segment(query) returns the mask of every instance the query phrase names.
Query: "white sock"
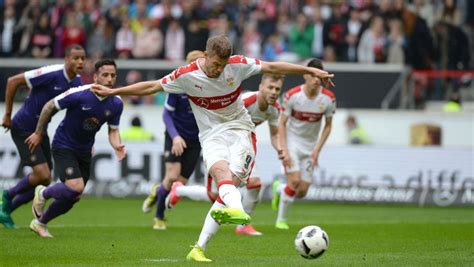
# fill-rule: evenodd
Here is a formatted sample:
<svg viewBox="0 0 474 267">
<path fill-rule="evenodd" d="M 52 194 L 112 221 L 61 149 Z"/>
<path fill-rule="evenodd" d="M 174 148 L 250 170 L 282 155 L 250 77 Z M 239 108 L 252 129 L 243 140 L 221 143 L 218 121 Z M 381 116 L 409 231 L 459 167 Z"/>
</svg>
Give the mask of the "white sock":
<svg viewBox="0 0 474 267">
<path fill-rule="evenodd" d="M 253 212 L 259 200 L 258 197 L 259 197 L 260 187 L 257 188 L 247 189 L 245 189 L 243 196 L 243 200 L 242 202 L 244 210 L 247 214 L 251 215 Z"/>
<path fill-rule="evenodd" d="M 277 221 L 287 221 L 287 216 L 290 205 L 294 202 L 295 196 L 290 196 L 284 191 L 286 190 L 282 190 L 280 199 L 279 204 Z"/>
<path fill-rule="evenodd" d="M 235 208 L 240 210 L 244 210 L 243 209 L 241 197 L 240 191 L 233 185 L 231 184 L 223 184 L 219 187 L 218 192 L 220 197 L 225 204 L 228 208 Z"/>
<path fill-rule="evenodd" d="M 180 197 L 186 197 L 196 201 L 203 201 L 210 202 L 209 198 L 207 194 L 207 189 L 205 186 L 195 185 L 189 185 L 184 186 L 180 186 L 176 188 L 176 194 Z"/>
<path fill-rule="evenodd" d="M 277 192 L 281 195 L 283 191 L 287 184 L 285 183 L 280 183 L 278 187 L 277 188 Z"/>
<path fill-rule="evenodd" d="M 210 214 L 213 209 L 220 208 L 224 208 L 225 206 L 219 202 L 215 201 L 211 207 L 209 211 L 206 216 L 203 227 L 199 236 L 199 238 L 197 244 L 198 245 L 204 250 L 205 250 L 207 244 L 215 233 L 219 230 L 220 226 L 211 216 Z"/>
</svg>

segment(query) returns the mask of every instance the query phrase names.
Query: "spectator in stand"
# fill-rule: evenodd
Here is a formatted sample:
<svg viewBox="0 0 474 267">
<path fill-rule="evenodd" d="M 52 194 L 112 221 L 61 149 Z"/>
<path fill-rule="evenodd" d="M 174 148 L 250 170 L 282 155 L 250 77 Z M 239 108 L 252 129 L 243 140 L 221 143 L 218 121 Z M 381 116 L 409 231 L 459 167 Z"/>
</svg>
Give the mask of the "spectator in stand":
<svg viewBox="0 0 474 267">
<path fill-rule="evenodd" d="M 438 67 L 442 70 L 451 70 L 462 71 L 470 69 L 469 65 L 470 61 L 471 53 L 469 49 L 469 45 L 467 36 L 460 27 L 444 22 L 439 22 L 435 25 L 436 49 L 437 60 L 436 62 Z M 459 78 L 450 78 L 451 79 L 443 80 L 441 98 L 446 99 L 447 92 L 450 91 L 447 85 L 450 84 L 452 85 L 451 91 L 458 92 L 461 86 L 461 82 Z"/>
<path fill-rule="evenodd" d="M 342 55 L 344 50 L 345 40 L 344 35 L 346 31 L 346 23 L 343 17 L 343 15 L 339 4 L 333 6 L 332 11 L 332 16 L 327 22 L 324 27 L 324 45 L 333 47 L 337 55 Z"/>
<path fill-rule="evenodd" d="M 260 34 L 256 31 L 256 27 L 255 23 L 251 22 L 250 22 L 246 24 L 245 23 L 244 30 L 241 40 L 242 40 L 242 54 L 244 54 L 250 57 L 256 58 L 260 58 L 261 54 L 261 38 Z"/>
<path fill-rule="evenodd" d="M 388 48 L 387 59 L 387 63 L 393 63 L 404 64 L 405 60 L 405 56 L 406 42 L 403 31 L 403 27 L 402 22 L 398 19 L 392 19 L 388 21 L 389 25 Z"/>
<path fill-rule="evenodd" d="M 98 21 L 93 33 L 88 40 L 87 50 L 89 55 L 93 58 L 112 58 L 114 54 L 114 34 L 113 30 L 112 25 L 108 23 L 106 17 L 101 17 Z"/>
<path fill-rule="evenodd" d="M 49 17 L 47 13 L 43 13 L 40 17 L 38 22 L 35 24 L 35 28 L 32 35 L 31 42 L 31 46 L 30 48 L 31 52 L 31 56 L 35 58 L 48 58 L 52 56 L 53 39 L 53 35 L 50 26 L 49 21 Z"/>
<path fill-rule="evenodd" d="M 145 0 L 136 0 L 134 1 L 128 5 L 128 17 L 132 20 L 139 18 L 148 17 L 152 8 L 153 7 L 151 3 L 146 3 L 149 1 Z"/>
<path fill-rule="evenodd" d="M 386 48 L 387 42 L 386 35 L 384 27 L 384 22 L 383 18 L 379 16 L 372 17 L 372 20 L 369 27 L 362 35 L 358 48 L 358 58 L 359 62 L 364 63 L 380 63 L 386 61 Z"/>
<path fill-rule="evenodd" d="M 437 21 L 441 21 L 455 26 L 460 26 L 462 22 L 462 18 L 460 10 L 457 7 L 457 1 L 455 0 L 445 0 L 441 1 L 443 2 L 442 8 L 439 9 L 436 15 L 436 19 Z"/>
<path fill-rule="evenodd" d="M 197 19 L 192 19 L 184 26 L 185 40 L 186 40 L 185 45 L 185 55 L 192 51 L 197 50 L 204 51 L 205 49 L 206 43 L 209 36 L 209 31 L 206 27 L 202 27 Z"/>
<path fill-rule="evenodd" d="M 67 20 L 69 16 L 74 16 L 77 24 L 80 28 L 82 28 L 85 34 L 86 38 L 92 34 L 93 30 L 95 21 L 92 20 L 91 13 L 88 12 L 85 8 L 85 1 L 83 0 L 79 0 L 81 1 L 74 1 L 72 10 L 68 13 Z"/>
<path fill-rule="evenodd" d="M 361 15 L 359 9 L 352 8 L 349 12 L 350 16 L 346 24 L 345 29 L 346 31 L 344 35 L 345 37 L 345 42 L 344 49 L 342 55 L 342 61 L 351 62 L 358 62 L 357 52 L 357 48 L 359 43 L 359 37 L 361 34 L 363 23 L 361 19 Z"/>
<path fill-rule="evenodd" d="M 161 32 L 158 28 L 153 25 L 153 21 L 149 18 L 144 20 L 143 26 L 141 31 L 136 34 L 135 43 L 133 50 L 132 49 L 132 54 L 134 58 L 145 59 L 150 59 L 157 58 L 162 51 L 163 47 L 163 36 Z"/>
<path fill-rule="evenodd" d="M 417 15 L 425 20 L 429 28 L 433 28 L 435 21 L 435 7 L 433 3 L 435 1 L 431 0 L 414 0 L 412 4 L 407 7 L 410 11 L 414 12 Z"/>
<path fill-rule="evenodd" d="M 337 57 L 336 51 L 335 51 L 334 47 L 330 46 L 326 46 L 324 50 L 323 59 L 326 62 L 336 62 L 338 58 Z"/>
<path fill-rule="evenodd" d="M 290 50 L 298 55 L 302 59 L 310 57 L 312 54 L 311 49 L 313 41 L 313 26 L 309 25 L 307 17 L 302 13 L 297 16 L 295 24 L 292 27 L 289 36 Z"/>
<path fill-rule="evenodd" d="M 4 57 L 8 57 L 12 56 L 16 53 L 20 40 L 20 33 L 15 26 L 17 21 L 15 15 L 15 9 L 13 5 L 4 8 L 3 15 L 0 26 L 0 48 L 1 46 L 0 52 L 0 56 Z"/>
<path fill-rule="evenodd" d="M 312 16 L 313 28 L 313 32 L 312 53 L 313 57 L 319 58 L 323 58 L 324 50 L 324 38 L 325 24 L 321 16 L 321 12 L 320 8 L 315 8 Z"/>
<path fill-rule="evenodd" d="M 235 29 L 231 28 L 227 15 L 221 15 L 216 19 L 210 20 L 210 26 L 209 24 L 210 30 L 209 37 L 217 36 L 222 34 L 227 36 L 231 42 L 234 48 L 234 53 L 239 53 L 238 50 L 240 48 L 238 40 L 238 35 Z"/>
<path fill-rule="evenodd" d="M 405 59 L 407 64 L 411 65 L 415 69 L 433 69 L 433 42 L 430 30 L 427 25 L 425 20 L 414 13 L 407 9 L 403 0 L 395 0 L 394 5 L 394 12 L 403 23 L 404 34 L 407 41 L 408 46 L 407 46 Z"/>
<path fill-rule="evenodd" d="M 130 27 L 130 24 L 128 18 L 124 16 L 122 20 L 122 27 L 118 30 L 116 38 L 115 48 L 119 58 L 123 58 L 126 59 L 130 57 L 131 56 L 131 52 L 134 46 L 135 38 L 135 37 Z"/>
<path fill-rule="evenodd" d="M 277 13 L 276 0 L 262 0 L 257 2 L 256 6 L 257 18 L 257 25 L 258 33 L 260 33 L 263 40 L 266 40 L 270 34 L 274 32 L 276 29 Z"/>
<path fill-rule="evenodd" d="M 85 47 L 86 39 L 86 33 L 79 22 L 76 18 L 76 14 L 72 12 L 71 12 L 66 15 L 66 26 L 65 26 L 62 38 L 62 45 L 63 47 L 67 47 L 74 44 L 77 44 L 82 46 Z"/>
<path fill-rule="evenodd" d="M 289 16 L 288 16 L 286 12 L 282 12 L 284 13 L 280 13 L 280 14 L 277 21 L 277 32 L 284 38 L 285 42 L 288 42 L 289 38 L 289 35 L 292 27 L 292 23 Z"/>
<path fill-rule="evenodd" d="M 35 25 L 39 18 L 42 12 L 40 2 L 36 0 L 28 1 L 28 5 L 24 8 L 20 19 L 17 25 L 14 27 L 20 31 L 21 31 L 21 37 L 18 50 L 18 54 L 21 56 L 27 56 L 30 54 L 28 49 L 30 46 L 31 38 Z"/>
<path fill-rule="evenodd" d="M 287 52 L 287 46 L 285 40 L 284 42 L 284 38 L 277 33 L 273 33 L 275 34 L 270 35 L 264 45 L 263 48 L 262 60 L 269 61 L 279 61 L 279 57 L 282 56 L 283 53 Z"/>
<path fill-rule="evenodd" d="M 160 2 L 152 6 L 149 13 L 150 16 L 153 20 L 158 21 L 162 20 L 163 18 L 170 17 L 179 18 L 183 15 L 183 11 L 181 7 L 177 2 L 168 0 L 161 0 Z M 182 5 L 185 5 L 185 2 L 189 3 L 190 1 L 183 1 Z"/>
<path fill-rule="evenodd" d="M 173 61 L 177 61 L 184 60 L 184 50 L 185 38 L 184 31 L 179 22 L 179 21 L 174 18 L 170 20 L 167 30 L 165 34 L 165 59 Z"/>
</svg>

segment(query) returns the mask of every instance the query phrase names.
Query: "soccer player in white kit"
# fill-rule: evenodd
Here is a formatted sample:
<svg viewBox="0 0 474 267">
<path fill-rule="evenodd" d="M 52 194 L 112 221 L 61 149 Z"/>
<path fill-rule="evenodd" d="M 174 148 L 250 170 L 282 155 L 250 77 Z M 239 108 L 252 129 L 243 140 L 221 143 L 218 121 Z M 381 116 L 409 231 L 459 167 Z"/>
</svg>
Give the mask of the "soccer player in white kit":
<svg viewBox="0 0 474 267">
<path fill-rule="evenodd" d="M 305 83 L 289 90 L 285 95 L 279 123 L 279 140 L 281 151 L 280 157 L 281 157 L 287 178 L 287 184 L 280 184 L 278 180 L 273 183 L 273 191 L 272 208 L 279 211 L 275 226 L 279 229 L 289 229 L 287 222 L 287 215 L 289 207 L 296 197 L 303 198 L 307 193 L 308 189 L 312 182 L 312 176 L 314 167 L 318 167 L 318 158 L 323 147 L 330 134 L 332 126 L 332 117 L 335 112 L 336 106 L 336 99 L 334 94 L 330 91 L 322 86 L 322 79 L 309 75 L 304 75 Z M 318 59 L 311 59 L 306 66 L 323 69 L 322 62 Z M 321 121 L 324 116 L 325 122 L 320 138 L 318 138 L 321 126 Z"/>
<path fill-rule="evenodd" d="M 246 224 L 250 223 L 250 216 L 244 212 L 239 191 L 235 186 L 242 182 L 246 182 L 251 171 L 255 155 L 255 147 L 256 143 L 253 124 L 240 97 L 242 81 L 253 75 L 260 73 L 313 75 L 329 80 L 333 75 L 318 69 L 282 62 L 263 62 L 259 60 L 238 55 L 232 56 L 232 47 L 228 38 L 222 35 L 209 38 L 206 45 L 205 57 L 177 69 L 163 78 L 156 81 L 141 82 L 113 90 L 99 85 L 94 86 L 93 90 L 99 95 L 149 95 L 164 91 L 172 93 L 186 93 L 191 102 L 191 106 L 200 132 L 199 137 L 202 148 L 204 161 L 209 173 L 217 183 L 219 196 L 212 206 L 206 217 L 205 222 L 197 243 L 187 255 L 187 259 L 193 261 L 208 262 L 213 261 L 204 256 L 204 250 L 208 242 L 223 223 Z"/>
<path fill-rule="evenodd" d="M 282 75 L 264 74 L 262 76 L 258 91 L 245 93 L 241 96 L 245 106 L 251 118 L 256 127 L 268 120 L 268 122 L 272 146 L 278 151 L 278 120 L 280 112 L 280 107 L 277 101 L 282 87 L 284 78 Z M 207 187 L 197 185 L 189 186 L 175 183 L 167 199 L 167 204 L 168 208 L 174 207 L 182 197 L 187 197 L 196 200 L 207 200 L 214 202 L 217 197 L 217 192 L 212 183 L 212 178 L 208 177 Z M 244 210 L 247 214 L 251 215 L 256 207 L 261 187 L 260 176 L 256 167 L 254 166 L 252 173 L 245 187 L 242 191 L 242 202 Z M 237 225 L 236 230 L 236 234 L 243 234 L 253 236 L 259 236 L 263 234 L 257 230 L 250 224 L 245 225 Z"/>
</svg>

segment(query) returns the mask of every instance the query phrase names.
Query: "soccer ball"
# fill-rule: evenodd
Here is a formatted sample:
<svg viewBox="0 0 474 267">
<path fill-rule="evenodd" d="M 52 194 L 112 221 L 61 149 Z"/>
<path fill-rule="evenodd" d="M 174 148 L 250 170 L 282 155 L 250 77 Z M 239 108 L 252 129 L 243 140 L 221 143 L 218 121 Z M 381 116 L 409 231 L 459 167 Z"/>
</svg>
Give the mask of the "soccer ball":
<svg viewBox="0 0 474 267">
<path fill-rule="evenodd" d="M 327 233 L 319 227 L 314 225 L 312 226 L 307 226 L 301 229 L 298 233 L 295 239 L 295 247 L 299 254 L 303 257 L 307 259 L 315 259 L 321 256 L 327 249 L 329 245 L 329 239 Z"/>
</svg>

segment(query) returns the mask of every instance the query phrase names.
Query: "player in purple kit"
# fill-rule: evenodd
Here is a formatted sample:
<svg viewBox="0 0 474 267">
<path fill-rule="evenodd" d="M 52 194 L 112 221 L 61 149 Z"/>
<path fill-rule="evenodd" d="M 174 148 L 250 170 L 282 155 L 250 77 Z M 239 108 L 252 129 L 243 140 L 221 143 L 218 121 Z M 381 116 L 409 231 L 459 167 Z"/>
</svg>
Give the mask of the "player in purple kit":
<svg viewBox="0 0 474 267">
<path fill-rule="evenodd" d="M 91 151 L 95 140 L 95 136 L 103 124 L 107 122 L 109 126 L 108 134 L 110 143 L 114 149 L 118 160 L 122 160 L 126 155 L 125 147 L 121 143 L 118 128 L 123 107 L 122 100 L 118 97 L 100 97 L 93 93 L 90 89 L 93 84 L 89 84 L 71 89 L 49 101 L 44 107 L 41 113 L 35 132 L 25 140 L 31 151 L 35 151 L 42 140 L 42 133 L 46 124 L 57 110 L 67 109 L 65 117 L 58 127 L 52 142 L 52 151 L 56 166 L 55 171 L 61 182 L 47 188 L 41 185 L 36 187 L 32 210 L 35 217 L 30 224 L 30 229 L 42 237 L 52 237 L 45 225 L 53 219 L 69 211 L 79 199 L 89 178 L 91 159 Z M 114 86 L 116 79 L 116 63 L 112 60 L 104 59 L 95 62 L 94 82 L 110 88 Z M 51 198 L 55 199 L 44 212 L 46 200 Z"/>
<path fill-rule="evenodd" d="M 42 142 L 34 152 L 30 152 L 25 142 L 26 138 L 35 131 L 36 126 L 41 111 L 45 103 L 56 96 L 64 92 L 70 88 L 82 85 L 81 79 L 78 74 L 82 72 L 85 58 L 85 51 L 80 45 L 73 45 L 66 48 L 65 53 L 65 63 L 56 65 L 47 66 L 18 74 L 9 78 L 6 86 L 5 107 L 5 112 L 3 118 L 2 125 L 6 130 L 10 129 L 12 137 L 20 155 L 22 164 L 32 167 L 32 172 L 26 175 L 13 187 L 3 192 L 2 197 L 2 203 L 0 211 L 0 223 L 3 223 L 6 228 L 14 228 L 15 226 L 10 214 L 17 208 L 33 199 L 35 187 L 40 184 L 47 185 L 51 182 L 51 174 L 52 164 L 49 139 L 45 126 L 42 133 L 43 135 Z M 21 85 L 26 85 L 30 89 L 30 93 L 22 106 L 16 113 L 12 120 L 13 100 L 17 90 Z"/>
<path fill-rule="evenodd" d="M 186 184 L 194 169 L 200 156 L 201 148 L 199 140 L 199 130 L 186 94 L 168 94 L 166 99 L 163 117 L 166 126 L 165 137 L 165 148 L 164 157 L 166 170 L 164 179 L 160 186 L 154 185 L 149 196 L 145 199 L 142 209 L 145 213 L 150 212 L 152 204 L 157 203 L 157 209 L 153 229 L 158 230 L 166 230 L 166 225 L 164 220 L 165 200 L 173 187 Z M 200 57 L 204 57 L 204 52 L 195 50 L 188 53 L 187 58 L 188 64 Z"/>
</svg>

